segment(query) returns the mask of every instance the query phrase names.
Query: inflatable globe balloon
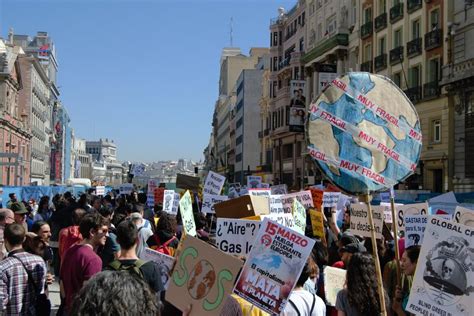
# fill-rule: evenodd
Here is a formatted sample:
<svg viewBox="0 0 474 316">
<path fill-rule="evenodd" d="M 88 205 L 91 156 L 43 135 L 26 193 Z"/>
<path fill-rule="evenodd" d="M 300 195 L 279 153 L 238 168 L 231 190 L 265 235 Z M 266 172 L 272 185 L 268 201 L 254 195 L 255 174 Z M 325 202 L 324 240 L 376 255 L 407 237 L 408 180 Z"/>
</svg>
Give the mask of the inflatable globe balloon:
<svg viewBox="0 0 474 316">
<path fill-rule="evenodd" d="M 321 95 L 310 105 L 307 123 L 307 145 L 308 153 L 317 164 L 325 176 L 334 184 L 344 191 L 351 194 L 367 194 L 388 189 L 409 176 L 416 170 L 422 148 L 422 137 L 419 117 L 413 105 L 404 93 L 389 79 L 384 76 L 360 72 L 353 72 L 333 80 L 323 91 Z"/>
</svg>

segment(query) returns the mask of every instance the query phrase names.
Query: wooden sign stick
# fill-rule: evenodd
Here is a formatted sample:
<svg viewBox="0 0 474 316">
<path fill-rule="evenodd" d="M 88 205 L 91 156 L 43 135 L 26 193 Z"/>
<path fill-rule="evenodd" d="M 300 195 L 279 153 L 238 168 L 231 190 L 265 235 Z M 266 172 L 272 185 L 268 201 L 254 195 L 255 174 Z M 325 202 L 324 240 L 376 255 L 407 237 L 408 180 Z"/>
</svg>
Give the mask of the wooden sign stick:
<svg viewBox="0 0 474 316">
<path fill-rule="evenodd" d="M 398 230 L 397 225 L 395 221 L 396 217 L 395 206 L 394 202 L 394 198 L 391 193 L 390 196 L 392 219 L 392 226 L 394 237 L 395 254 L 396 266 L 396 277 L 397 275 L 396 283 L 399 287 L 400 285 L 401 276 L 400 263 L 399 251 L 398 238 Z"/>
</svg>

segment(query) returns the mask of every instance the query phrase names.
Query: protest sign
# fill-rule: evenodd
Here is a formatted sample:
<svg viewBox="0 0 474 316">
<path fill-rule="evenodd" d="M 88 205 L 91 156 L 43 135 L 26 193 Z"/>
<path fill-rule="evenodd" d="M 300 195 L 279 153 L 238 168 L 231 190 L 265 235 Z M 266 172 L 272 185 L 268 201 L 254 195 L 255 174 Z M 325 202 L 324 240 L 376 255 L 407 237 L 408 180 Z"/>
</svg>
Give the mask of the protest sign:
<svg viewBox="0 0 474 316">
<path fill-rule="evenodd" d="M 370 225 L 368 208 L 367 204 L 351 204 L 350 216 L 350 229 L 353 234 L 358 235 L 365 237 L 371 237 L 371 231 L 372 229 Z M 374 206 L 372 208 L 374 227 L 375 232 L 377 240 L 382 238 L 383 222 L 383 217 L 381 209 Z"/>
<path fill-rule="evenodd" d="M 268 183 L 263 183 L 263 181 L 260 185 L 260 188 L 270 188 L 270 184 Z"/>
<path fill-rule="evenodd" d="M 229 200 L 228 199 L 228 197 L 223 195 L 205 194 L 204 193 L 201 211 L 204 213 L 215 213 L 214 206 L 217 202 L 218 203 Z"/>
<path fill-rule="evenodd" d="M 304 206 L 296 199 L 294 199 L 293 206 L 293 211 L 292 213 L 294 218 L 295 224 L 295 230 L 303 235 L 305 234 L 306 226 L 306 210 Z"/>
<path fill-rule="evenodd" d="M 250 252 L 261 224 L 261 221 L 238 219 L 234 219 L 218 218 L 216 228 L 216 244 L 217 248 L 226 253 L 237 255 L 246 255 Z"/>
<path fill-rule="evenodd" d="M 119 194 L 128 195 L 130 195 L 132 192 L 134 188 L 133 184 L 131 183 L 124 183 L 119 186 Z"/>
<path fill-rule="evenodd" d="M 152 180 L 148 180 L 147 193 L 147 206 L 152 207 L 155 205 L 155 189 L 158 188 L 159 183 L 158 182 L 158 181 L 151 179 Z"/>
<path fill-rule="evenodd" d="M 134 175 L 136 177 L 143 176 L 145 174 L 146 166 L 146 165 L 141 163 L 139 164 L 133 164 L 131 168 L 131 172 L 130 173 Z"/>
<path fill-rule="evenodd" d="M 242 265 L 242 261 L 230 255 L 225 254 L 211 245 L 190 236 L 187 236 L 182 243 L 176 257 L 177 263 L 173 272 L 168 289 L 166 292 L 166 300 L 178 308 L 183 311 L 191 305 L 193 306 L 189 315 L 220 315 L 223 306 L 228 296 L 231 293 L 234 282 Z"/>
<path fill-rule="evenodd" d="M 324 222 L 322 210 L 312 209 L 310 209 L 309 212 L 312 227 L 313 235 L 314 236 L 322 240 L 325 240 Z"/>
<path fill-rule="evenodd" d="M 456 223 L 460 223 L 460 224 L 472 227 L 474 227 L 474 210 L 473 210 L 459 206 L 457 206 L 455 210 L 454 216 L 453 218 Z"/>
<path fill-rule="evenodd" d="M 234 293 L 246 300 L 257 307 L 273 315 L 279 315 L 283 310 L 290 294 L 293 289 L 298 278 L 314 245 L 314 240 L 297 233 L 270 220 L 265 218 L 258 233 L 254 244 L 234 288 Z"/>
<path fill-rule="evenodd" d="M 404 216 L 409 215 L 428 215 L 429 210 L 428 205 L 427 203 L 418 203 L 418 204 L 396 205 L 395 207 L 397 216 L 396 223 L 398 226 L 398 231 L 403 232 L 405 231 L 404 218 Z M 394 220 L 393 218 L 392 221 Z"/>
<path fill-rule="evenodd" d="M 336 300 L 338 292 L 343 289 L 346 279 L 346 270 L 327 266 L 324 269 L 324 281 L 325 297 L 328 305 L 332 306 L 336 306 Z"/>
<path fill-rule="evenodd" d="M 268 188 L 260 188 L 258 189 L 249 189 L 248 191 L 249 195 L 256 196 L 262 196 L 267 197 L 269 198 L 271 194 L 271 190 Z"/>
<path fill-rule="evenodd" d="M 271 186 L 271 194 L 274 195 L 283 195 L 288 193 L 287 190 L 287 185 L 285 184 L 278 184 L 280 185 L 275 185 Z"/>
<path fill-rule="evenodd" d="M 314 188 L 310 188 L 310 190 L 314 206 L 315 207 L 322 207 L 323 199 L 323 195 L 324 191 L 320 189 Z"/>
<path fill-rule="evenodd" d="M 393 221 L 391 209 L 391 203 L 381 202 L 379 207 L 380 207 L 381 210 L 382 208 L 384 221 L 386 223 L 392 223 Z M 394 206 L 401 206 L 404 204 L 398 203 L 394 203 Z"/>
<path fill-rule="evenodd" d="M 105 186 L 96 186 L 95 193 L 98 196 L 104 196 L 105 194 Z"/>
<path fill-rule="evenodd" d="M 282 195 L 271 195 L 269 200 L 270 206 L 270 212 L 271 214 L 275 214 L 284 213 L 282 202 Z"/>
<path fill-rule="evenodd" d="M 228 200 L 214 205 L 215 212 L 217 217 L 232 218 L 241 218 L 263 214 L 269 214 L 269 205 L 268 198 L 265 197 L 245 195 L 237 198 Z"/>
<path fill-rule="evenodd" d="M 172 271 L 175 259 L 174 257 L 170 256 L 164 254 L 149 248 L 144 248 L 141 254 L 140 260 L 148 261 L 152 261 L 157 263 L 160 269 L 160 273 L 162 282 L 166 290 L 169 283 L 169 279 Z"/>
<path fill-rule="evenodd" d="M 165 189 L 164 187 L 156 187 L 154 191 L 154 198 L 155 204 L 159 204 L 163 202 L 164 193 Z"/>
<path fill-rule="evenodd" d="M 192 205 L 192 199 L 188 189 L 186 192 L 180 200 L 179 202 L 180 212 L 182 220 L 184 231 L 187 235 L 196 236 L 196 226 L 194 218 L 193 210 Z"/>
<path fill-rule="evenodd" d="M 262 177 L 260 176 L 247 176 L 247 186 L 249 189 L 254 188 L 260 188 L 261 186 L 262 181 Z"/>
<path fill-rule="evenodd" d="M 293 215 L 290 213 L 277 213 L 279 214 L 272 213 L 274 214 L 261 215 L 257 217 L 259 218 L 254 220 L 259 220 L 263 221 L 266 217 L 267 218 L 285 227 L 290 228 L 294 230 L 295 228 L 295 223 Z M 246 219 L 251 219 L 249 218 L 248 218 Z"/>
<path fill-rule="evenodd" d="M 225 176 L 223 176 L 212 171 L 209 171 L 204 184 L 203 192 L 204 194 L 208 194 L 219 195 L 220 194 L 225 182 Z"/>
<path fill-rule="evenodd" d="M 339 192 L 323 192 L 323 196 L 322 207 L 336 207 L 340 196 L 342 194 Z"/>
<path fill-rule="evenodd" d="M 472 268 L 474 263 L 474 231 L 471 227 L 451 222 L 435 216 L 430 216 L 425 231 L 424 238 L 417 264 L 414 278 L 406 310 L 417 315 L 460 315 L 464 316 L 472 315 L 474 306 L 472 298 L 474 291 L 474 272 Z"/>
<path fill-rule="evenodd" d="M 420 245 L 422 243 L 425 229 L 428 219 L 428 215 L 405 215 L 404 219 L 405 227 L 405 248 L 416 245 Z"/>
<path fill-rule="evenodd" d="M 172 190 L 166 190 L 164 191 L 163 200 L 163 211 L 167 213 L 175 215 L 177 214 L 179 199 L 179 195 Z"/>
<path fill-rule="evenodd" d="M 176 187 L 179 188 L 186 190 L 191 190 L 189 191 L 197 192 L 199 191 L 199 187 L 200 181 L 199 177 L 190 176 L 183 174 L 179 174 L 178 172 L 176 180 Z"/>
<path fill-rule="evenodd" d="M 283 208 L 285 213 L 290 213 L 292 212 L 293 202 L 294 199 L 298 200 L 306 209 L 314 207 L 313 201 L 312 199 L 311 192 L 309 191 L 301 191 L 299 192 L 293 193 L 282 196 L 282 200 Z"/>
</svg>

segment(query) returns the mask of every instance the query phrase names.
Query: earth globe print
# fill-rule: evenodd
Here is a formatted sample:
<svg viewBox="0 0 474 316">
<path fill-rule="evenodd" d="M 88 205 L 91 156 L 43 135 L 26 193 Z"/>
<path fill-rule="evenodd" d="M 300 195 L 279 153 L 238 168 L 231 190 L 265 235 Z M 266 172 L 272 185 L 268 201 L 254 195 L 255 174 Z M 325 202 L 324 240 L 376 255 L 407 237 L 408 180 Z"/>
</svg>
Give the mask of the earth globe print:
<svg viewBox="0 0 474 316">
<path fill-rule="evenodd" d="M 334 80 L 310 106 L 310 112 L 306 130 L 308 152 L 326 177 L 343 191 L 353 194 L 367 194 L 371 192 L 383 191 L 410 176 L 416 169 L 420 156 L 422 144 L 420 120 L 414 107 L 406 95 L 389 79 L 384 76 L 361 72 L 353 72 Z"/>
<path fill-rule="evenodd" d="M 189 278 L 187 286 L 188 291 L 191 297 L 197 300 L 199 300 L 207 296 L 210 291 L 214 285 L 216 278 L 216 273 L 213 266 L 206 260 L 202 260 L 197 262 L 192 271 Z"/>
</svg>

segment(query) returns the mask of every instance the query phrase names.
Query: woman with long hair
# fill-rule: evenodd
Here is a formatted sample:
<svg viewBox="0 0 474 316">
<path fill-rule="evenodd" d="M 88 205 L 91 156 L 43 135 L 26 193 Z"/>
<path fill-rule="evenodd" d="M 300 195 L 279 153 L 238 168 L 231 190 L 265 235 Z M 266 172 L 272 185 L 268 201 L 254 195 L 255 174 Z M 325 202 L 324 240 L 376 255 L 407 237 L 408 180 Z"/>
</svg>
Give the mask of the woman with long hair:
<svg viewBox="0 0 474 316">
<path fill-rule="evenodd" d="M 394 314 L 399 316 L 412 315 L 406 311 L 406 305 L 407 305 L 414 274 L 415 274 L 416 267 L 420 252 L 421 246 L 415 245 L 417 246 L 411 246 L 405 249 L 400 261 L 400 267 L 402 272 L 402 276 L 401 285 L 396 287 L 392 307 Z"/>
<path fill-rule="evenodd" d="M 381 312 L 378 290 L 378 284 L 376 274 L 374 259 L 369 253 L 357 253 L 353 254 L 347 268 L 346 281 L 346 287 L 338 293 L 336 301 L 336 308 L 338 311 L 338 316 L 379 316 Z"/>
</svg>

